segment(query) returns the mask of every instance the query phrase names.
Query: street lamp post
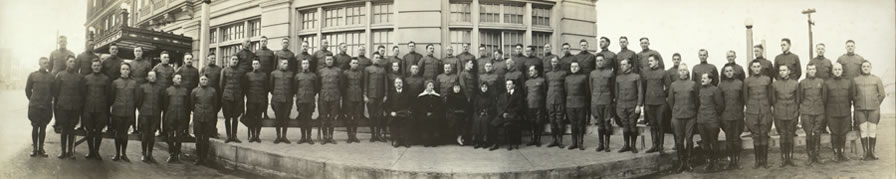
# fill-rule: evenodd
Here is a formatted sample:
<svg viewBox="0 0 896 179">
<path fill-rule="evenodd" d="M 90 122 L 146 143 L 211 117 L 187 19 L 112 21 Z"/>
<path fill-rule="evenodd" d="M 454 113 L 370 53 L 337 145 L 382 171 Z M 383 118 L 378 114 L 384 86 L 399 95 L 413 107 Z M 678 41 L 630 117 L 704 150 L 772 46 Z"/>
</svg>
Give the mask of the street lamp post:
<svg viewBox="0 0 896 179">
<path fill-rule="evenodd" d="M 204 67 L 207 63 L 207 59 L 209 52 L 209 39 L 210 41 L 209 35 L 210 31 L 209 30 L 209 8 L 210 0 L 204 0 L 201 5 L 200 34 L 199 42 L 200 42 L 199 56 L 200 62 L 198 66 Z"/>
<path fill-rule="evenodd" d="M 809 59 L 813 58 L 814 57 L 813 50 L 813 38 L 812 25 L 813 27 L 815 23 L 814 22 L 811 18 L 811 14 L 816 12 L 817 11 L 813 8 L 808 8 L 810 9 L 804 10 L 803 9 L 802 14 L 806 14 L 808 16 L 808 20 L 809 40 L 809 52 L 810 54 Z"/>
<path fill-rule="evenodd" d="M 752 51 L 753 43 L 753 33 L 752 29 L 753 25 L 753 22 L 751 18 L 747 18 L 746 20 L 745 18 L 744 24 L 746 28 L 746 37 L 747 42 L 746 51 L 745 51 L 747 55 L 746 62 L 745 64 L 749 66 L 750 61 L 754 58 L 753 55 Z"/>
</svg>

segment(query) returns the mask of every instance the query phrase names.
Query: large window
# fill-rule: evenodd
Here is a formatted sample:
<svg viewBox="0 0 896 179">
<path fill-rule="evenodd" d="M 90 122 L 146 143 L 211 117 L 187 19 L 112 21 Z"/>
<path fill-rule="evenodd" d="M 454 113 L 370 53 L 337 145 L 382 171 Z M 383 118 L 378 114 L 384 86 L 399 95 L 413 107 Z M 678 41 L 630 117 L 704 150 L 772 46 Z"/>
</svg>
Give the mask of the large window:
<svg viewBox="0 0 896 179">
<path fill-rule="evenodd" d="M 209 35 L 210 44 L 211 43 L 216 43 L 217 39 L 216 37 L 217 31 L 216 29 L 211 29 Z"/>
<path fill-rule="evenodd" d="M 315 29 L 317 25 L 318 20 L 317 17 L 317 11 L 315 10 L 307 10 L 303 11 L 300 11 L 301 27 L 299 28 L 303 30 L 310 29 Z"/>
<path fill-rule="evenodd" d="M 543 56 L 544 54 L 544 45 L 550 43 L 551 36 L 552 34 L 551 33 L 541 32 L 533 32 L 532 37 L 532 43 L 535 47 L 535 54 L 539 56 Z"/>
<path fill-rule="evenodd" d="M 508 30 L 509 31 L 493 30 L 480 30 L 480 43 L 486 46 L 486 49 L 491 55 L 495 49 L 501 49 L 505 58 L 509 57 L 513 51 L 513 45 L 518 44 L 524 43 L 524 31 Z"/>
<path fill-rule="evenodd" d="M 372 41 L 374 49 L 378 46 L 382 44 L 386 48 L 388 52 L 391 52 L 392 38 L 393 31 L 391 29 L 387 29 L 385 30 L 376 30 L 372 31 Z M 368 51 L 375 51 L 372 49 Z"/>
<path fill-rule="evenodd" d="M 304 42 L 308 42 L 309 46 L 308 54 L 309 53 L 313 53 L 318 50 L 318 46 L 317 45 L 319 42 L 319 37 L 318 39 L 316 35 L 302 35 L 304 36 L 299 36 L 300 42 L 298 43 L 299 45 L 299 51 L 296 53 L 301 53 L 301 43 Z"/>
<path fill-rule="evenodd" d="M 324 18 L 325 20 L 324 27 L 328 27 L 339 26 L 341 23 L 344 16 L 344 8 L 332 8 L 330 9 L 325 9 L 324 12 Z"/>
<path fill-rule="evenodd" d="M 550 21 L 551 9 L 548 7 L 539 7 L 533 6 L 532 11 L 532 23 L 533 25 L 542 26 L 550 26 Z"/>
<path fill-rule="evenodd" d="M 480 22 L 497 23 L 500 21 L 500 5 L 498 4 L 481 4 L 480 7 Z"/>
<path fill-rule="evenodd" d="M 486 51 L 491 55 L 492 54 L 494 50 L 499 49 L 501 46 L 501 32 L 496 30 L 480 30 L 480 43 L 486 47 Z"/>
<path fill-rule="evenodd" d="M 450 45 L 454 50 L 455 55 L 461 53 L 463 48 L 463 44 L 466 44 L 471 42 L 471 33 L 470 29 L 451 29 L 449 33 Z"/>
<path fill-rule="evenodd" d="M 241 23 L 237 23 L 230 25 L 225 26 L 221 28 L 221 29 L 223 33 L 223 38 L 222 42 L 224 42 L 234 40 L 239 40 L 244 38 L 245 37 L 244 30 L 244 23 L 240 22 Z"/>
<path fill-rule="evenodd" d="M 248 23 L 248 29 L 249 37 L 253 37 L 260 36 L 261 34 L 261 26 L 260 19 L 256 19 L 252 20 L 249 20 Z"/>
<path fill-rule="evenodd" d="M 524 31 L 503 31 L 503 40 L 502 38 L 503 43 L 502 45 L 504 53 L 505 58 L 509 58 L 513 53 L 513 46 L 517 44 L 523 44 L 524 42 Z"/>
<path fill-rule="evenodd" d="M 347 54 L 351 56 L 356 56 L 357 49 L 362 46 L 367 42 L 367 38 L 363 31 L 351 31 L 347 32 L 343 32 L 329 33 L 323 35 L 328 41 L 330 45 L 329 50 L 333 52 L 334 54 L 338 54 L 338 46 L 342 43 L 346 43 L 347 47 Z"/>
<path fill-rule="evenodd" d="M 222 66 L 226 66 L 229 65 L 229 59 L 232 58 L 230 57 L 235 55 L 242 49 L 242 45 L 240 44 L 234 44 L 236 45 L 232 45 L 221 47 L 220 49 L 220 53 L 222 53 L 217 56 L 220 58 L 224 58 Z"/>
<path fill-rule="evenodd" d="M 355 25 L 366 24 L 366 17 L 365 19 L 366 11 L 365 6 L 350 6 L 346 7 L 329 8 L 324 10 L 325 22 L 324 27 L 331 27 L 347 25 Z"/>
<path fill-rule="evenodd" d="M 379 24 L 388 23 L 392 21 L 393 11 L 393 4 L 389 3 L 381 3 L 377 4 L 374 4 L 372 8 L 373 14 L 373 20 L 372 24 Z"/>
<path fill-rule="evenodd" d="M 471 5 L 468 3 L 451 3 L 450 6 L 450 12 L 451 10 L 450 18 L 450 22 L 471 22 Z"/>
<path fill-rule="evenodd" d="M 366 24 L 366 18 L 364 18 L 367 11 L 367 9 L 363 6 L 357 6 L 355 7 L 346 7 L 346 12 L 345 25 L 355 25 Z"/>
<path fill-rule="evenodd" d="M 523 20 L 524 8 L 523 6 L 511 5 L 504 5 L 504 23 L 515 24 L 523 24 Z"/>
</svg>

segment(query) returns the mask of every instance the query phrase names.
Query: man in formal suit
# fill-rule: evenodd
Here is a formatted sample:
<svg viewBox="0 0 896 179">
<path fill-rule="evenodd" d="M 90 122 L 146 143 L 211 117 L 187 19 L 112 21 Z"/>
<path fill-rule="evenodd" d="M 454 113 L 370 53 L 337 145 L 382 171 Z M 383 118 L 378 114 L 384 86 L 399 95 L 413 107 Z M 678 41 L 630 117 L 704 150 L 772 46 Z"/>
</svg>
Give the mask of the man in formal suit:
<svg viewBox="0 0 896 179">
<path fill-rule="evenodd" d="M 504 129 L 505 133 L 505 142 L 508 146 L 507 150 L 518 149 L 520 144 L 519 127 L 519 123 L 523 114 L 524 106 L 522 93 L 517 91 L 515 87 L 516 85 L 514 80 L 505 80 L 506 93 L 498 97 L 498 115 L 491 123 L 491 125 L 494 130 L 489 130 L 489 137 L 495 139 L 499 128 Z M 495 150 L 501 146 L 497 143 L 491 147 L 490 150 Z"/>
</svg>

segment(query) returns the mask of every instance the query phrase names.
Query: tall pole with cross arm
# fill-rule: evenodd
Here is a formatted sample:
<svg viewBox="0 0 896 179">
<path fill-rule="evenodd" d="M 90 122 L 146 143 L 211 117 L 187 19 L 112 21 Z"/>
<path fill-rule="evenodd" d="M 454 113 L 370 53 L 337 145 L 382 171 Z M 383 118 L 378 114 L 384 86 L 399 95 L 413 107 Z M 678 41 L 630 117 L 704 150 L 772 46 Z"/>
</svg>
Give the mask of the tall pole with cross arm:
<svg viewBox="0 0 896 179">
<path fill-rule="evenodd" d="M 810 54 L 808 58 L 810 59 L 814 57 L 813 50 L 813 45 L 814 45 L 813 41 L 813 37 L 812 26 L 814 26 L 815 22 L 811 19 L 811 14 L 815 13 L 817 11 L 813 8 L 808 8 L 810 9 L 804 10 L 803 9 L 802 14 L 806 14 L 808 16 L 808 20 L 809 40 L 809 52 Z"/>
</svg>

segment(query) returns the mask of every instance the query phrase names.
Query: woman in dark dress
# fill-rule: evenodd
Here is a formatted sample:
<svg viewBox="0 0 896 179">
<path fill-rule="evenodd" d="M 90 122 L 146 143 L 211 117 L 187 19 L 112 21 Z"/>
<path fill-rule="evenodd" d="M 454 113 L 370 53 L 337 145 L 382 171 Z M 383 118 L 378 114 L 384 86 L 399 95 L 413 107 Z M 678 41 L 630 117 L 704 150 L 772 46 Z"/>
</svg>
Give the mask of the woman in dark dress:
<svg viewBox="0 0 896 179">
<path fill-rule="evenodd" d="M 451 135 L 446 135 L 444 139 L 450 142 L 456 135 L 456 141 L 458 145 L 464 145 L 462 138 L 462 134 L 466 133 L 465 131 L 470 129 L 464 128 L 463 124 L 467 123 L 465 116 L 467 116 L 470 107 L 466 97 L 462 92 L 460 84 L 458 83 L 453 85 L 451 92 L 447 93 L 446 102 L 448 112 L 446 112 L 447 124 L 448 128 L 446 128 L 443 131 Z"/>
<path fill-rule="evenodd" d="M 496 113 L 496 99 L 493 94 L 489 90 L 489 85 L 486 81 L 479 84 L 480 89 L 476 95 L 474 107 L 475 111 L 474 110 L 473 135 L 473 142 L 474 148 L 486 148 L 490 145 L 486 140 L 486 136 L 488 132 L 489 123 L 491 119 L 495 117 Z"/>
<path fill-rule="evenodd" d="M 415 105 L 416 111 L 418 121 L 417 121 L 415 126 L 418 132 L 415 134 L 418 134 L 420 143 L 427 147 L 431 147 L 438 144 L 437 135 L 439 135 L 436 129 L 438 126 L 444 113 L 443 108 L 443 102 L 441 97 L 435 90 L 435 85 L 433 80 L 428 80 L 424 81 L 425 87 L 424 91 L 417 96 L 417 105 Z"/>
</svg>

